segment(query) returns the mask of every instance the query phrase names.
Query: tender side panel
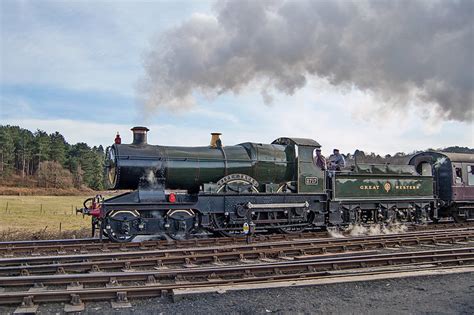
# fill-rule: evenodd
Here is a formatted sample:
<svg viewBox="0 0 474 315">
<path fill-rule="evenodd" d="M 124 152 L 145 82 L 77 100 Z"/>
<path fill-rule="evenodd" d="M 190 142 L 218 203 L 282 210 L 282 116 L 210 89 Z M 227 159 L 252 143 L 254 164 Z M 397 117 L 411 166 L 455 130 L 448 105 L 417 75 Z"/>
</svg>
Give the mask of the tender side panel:
<svg viewBox="0 0 474 315">
<path fill-rule="evenodd" d="M 379 199 L 383 200 L 392 199 L 433 199 L 433 181 L 432 177 L 424 176 L 397 176 L 397 177 L 385 175 L 361 175 L 338 174 L 333 178 L 334 196 L 334 200 L 369 199 Z"/>
</svg>

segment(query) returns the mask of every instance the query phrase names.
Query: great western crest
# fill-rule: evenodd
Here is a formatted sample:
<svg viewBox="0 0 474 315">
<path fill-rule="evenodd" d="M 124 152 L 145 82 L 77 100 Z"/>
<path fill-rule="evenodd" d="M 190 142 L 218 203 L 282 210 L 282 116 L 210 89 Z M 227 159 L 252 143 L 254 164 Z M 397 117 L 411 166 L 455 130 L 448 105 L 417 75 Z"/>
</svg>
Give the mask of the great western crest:
<svg viewBox="0 0 474 315">
<path fill-rule="evenodd" d="M 386 182 L 383 187 L 384 187 L 385 191 L 388 193 L 391 189 L 391 184 L 388 182 Z"/>
</svg>

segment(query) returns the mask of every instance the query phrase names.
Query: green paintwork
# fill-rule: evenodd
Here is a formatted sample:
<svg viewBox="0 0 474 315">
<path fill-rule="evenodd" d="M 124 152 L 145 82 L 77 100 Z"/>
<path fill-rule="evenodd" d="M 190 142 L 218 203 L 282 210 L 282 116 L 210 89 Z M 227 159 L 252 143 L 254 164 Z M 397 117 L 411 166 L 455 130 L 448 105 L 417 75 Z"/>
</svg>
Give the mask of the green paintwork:
<svg viewBox="0 0 474 315">
<path fill-rule="evenodd" d="M 214 183 L 226 175 L 238 173 L 248 175 L 257 180 L 260 184 L 271 183 L 275 183 L 279 184 L 291 180 L 287 168 L 292 168 L 293 164 L 291 160 L 289 161 L 285 150 L 285 146 L 253 143 L 244 143 L 239 145 L 220 148 L 200 147 L 161 147 L 163 157 L 165 162 L 166 174 L 165 173 L 167 188 L 175 189 L 173 188 L 188 189 L 197 188 L 204 183 Z"/>
<path fill-rule="evenodd" d="M 313 163 L 313 152 L 316 147 L 308 146 L 298 146 L 298 193 L 314 193 L 323 192 L 325 188 L 325 176 L 324 172 Z"/>
<path fill-rule="evenodd" d="M 381 164 L 357 164 L 355 167 L 354 172 L 360 174 L 381 174 L 404 175 L 416 175 L 417 173 L 413 165 L 403 165 Z"/>
<path fill-rule="evenodd" d="M 365 175 L 355 174 L 337 174 L 333 180 L 335 183 L 335 190 L 334 192 L 335 200 L 360 199 L 395 199 L 418 198 L 432 198 L 433 194 L 433 182 L 432 178 L 427 176 L 391 175 L 383 175 L 369 174 Z"/>
</svg>

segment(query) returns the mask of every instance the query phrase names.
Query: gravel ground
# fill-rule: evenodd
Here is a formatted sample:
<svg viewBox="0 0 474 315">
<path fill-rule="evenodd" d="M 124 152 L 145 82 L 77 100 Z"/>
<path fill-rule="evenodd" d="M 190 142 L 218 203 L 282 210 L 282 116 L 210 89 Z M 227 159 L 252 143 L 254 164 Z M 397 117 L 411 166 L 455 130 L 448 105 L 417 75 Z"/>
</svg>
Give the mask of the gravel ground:
<svg viewBox="0 0 474 315">
<path fill-rule="evenodd" d="M 108 302 L 86 303 L 86 314 L 208 314 L 265 314 L 269 313 L 290 314 L 298 313 L 313 314 L 474 314 L 474 273 L 464 273 L 451 275 L 420 277 L 352 283 L 335 284 L 307 287 L 230 292 L 223 294 L 212 294 L 189 297 L 174 303 L 167 297 L 144 300 L 131 300 L 133 308 L 118 310 L 113 310 Z M 40 306 L 39 313 L 44 314 L 61 314 L 64 304 L 48 304 Z M 13 308 L 0 308 L 0 314 L 12 312 Z"/>
</svg>

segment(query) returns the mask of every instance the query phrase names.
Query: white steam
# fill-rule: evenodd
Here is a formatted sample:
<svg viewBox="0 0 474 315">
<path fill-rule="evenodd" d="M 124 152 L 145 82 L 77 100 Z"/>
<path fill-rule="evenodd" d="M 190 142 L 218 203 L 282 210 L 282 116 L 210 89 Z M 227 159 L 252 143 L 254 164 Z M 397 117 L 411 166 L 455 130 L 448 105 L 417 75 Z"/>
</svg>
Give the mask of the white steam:
<svg viewBox="0 0 474 315">
<path fill-rule="evenodd" d="M 447 158 L 445 157 L 441 157 L 437 159 L 434 164 L 433 163 L 434 168 L 438 168 L 442 166 L 440 165 L 443 165 L 447 160 Z"/>
<path fill-rule="evenodd" d="M 351 224 L 341 230 L 331 229 L 327 231 L 331 237 L 339 238 L 347 236 L 364 236 L 381 235 L 400 234 L 405 232 L 408 230 L 407 226 L 399 223 L 392 223 L 388 225 L 376 225 L 366 226 L 358 224 Z"/>
<path fill-rule="evenodd" d="M 152 109 L 161 106 L 176 108 L 191 106 L 195 103 L 194 92 L 213 97 L 226 92 L 238 93 L 244 89 L 260 88 L 264 103 L 272 102 L 274 91 L 291 94 L 305 86 L 310 77 L 324 78 L 336 86 L 347 88 L 355 87 L 381 97 L 394 108 L 402 108 L 411 104 L 419 105 L 443 119 L 452 119 L 460 121 L 472 121 L 474 92 L 474 0 L 445 1 L 437 0 L 369 0 L 347 1 L 287 0 L 273 1 L 240 0 L 217 2 L 213 15 L 195 14 L 182 24 L 163 33 L 147 53 L 144 61 L 145 75 L 139 85 L 139 93 L 146 107 Z"/>
<path fill-rule="evenodd" d="M 148 185 L 151 187 L 154 187 L 158 185 L 158 181 L 156 177 L 155 172 L 155 171 L 151 169 L 149 170 L 148 170 L 145 176 L 144 176 Z"/>
</svg>

